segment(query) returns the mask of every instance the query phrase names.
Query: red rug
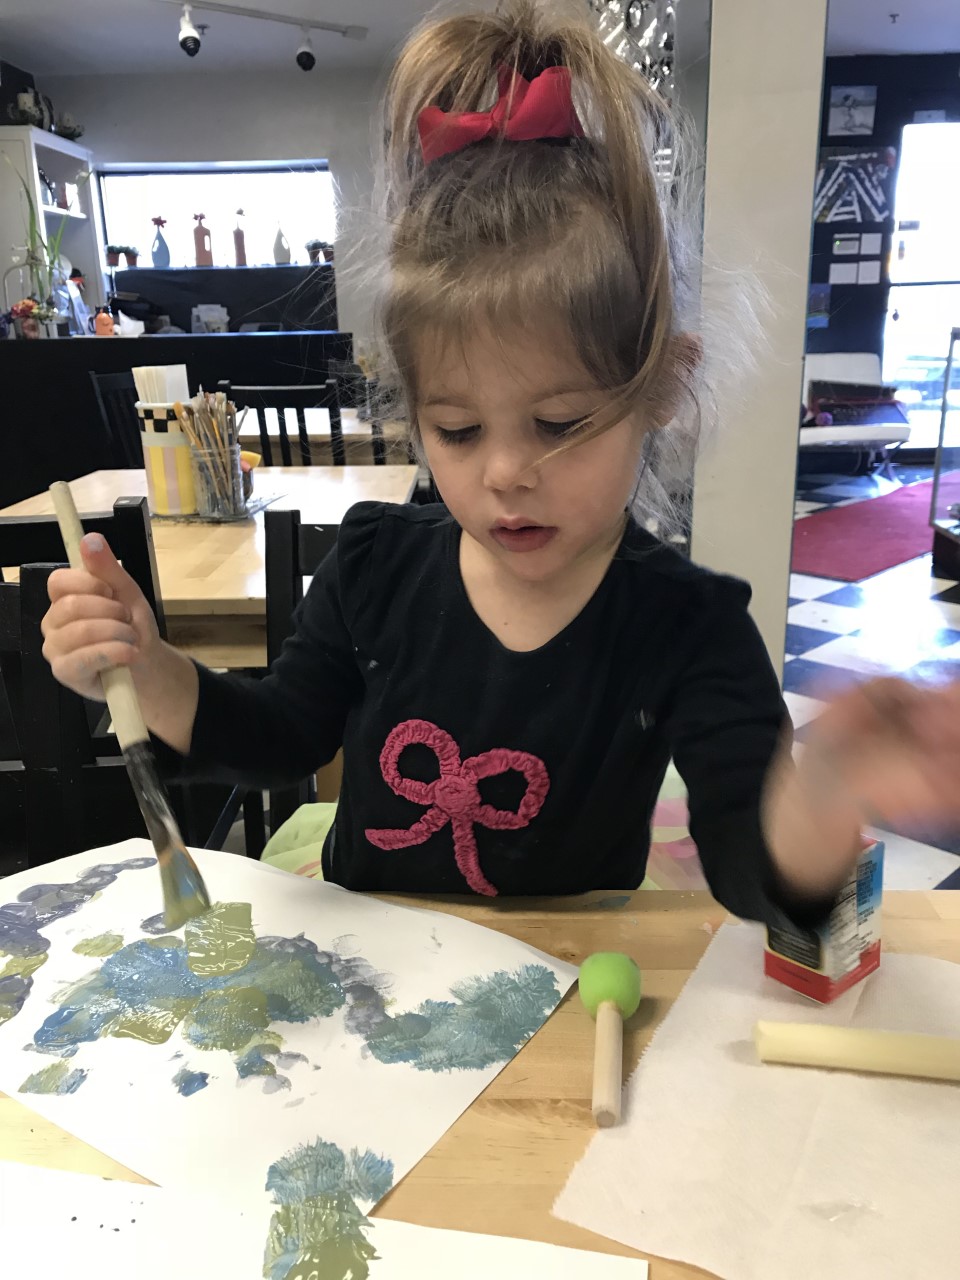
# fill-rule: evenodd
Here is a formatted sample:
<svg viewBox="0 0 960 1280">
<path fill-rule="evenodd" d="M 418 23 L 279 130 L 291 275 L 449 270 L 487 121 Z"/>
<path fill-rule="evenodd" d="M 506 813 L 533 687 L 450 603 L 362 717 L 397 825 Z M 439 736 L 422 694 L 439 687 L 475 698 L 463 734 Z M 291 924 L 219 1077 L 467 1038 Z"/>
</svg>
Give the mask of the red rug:
<svg viewBox="0 0 960 1280">
<path fill-rule="evenodd" d="M 859 581 L 931 551 L 933 534 L 928 522 L 933 481 L 922 481 L 884 496 L 818 512 L 797 521 L 794 527 L 792 570 L 797 573 L 851 582 Z M 940 510 L 960 500 L 960 470 L 942 476 L 940 490 Z"/>
</svg>

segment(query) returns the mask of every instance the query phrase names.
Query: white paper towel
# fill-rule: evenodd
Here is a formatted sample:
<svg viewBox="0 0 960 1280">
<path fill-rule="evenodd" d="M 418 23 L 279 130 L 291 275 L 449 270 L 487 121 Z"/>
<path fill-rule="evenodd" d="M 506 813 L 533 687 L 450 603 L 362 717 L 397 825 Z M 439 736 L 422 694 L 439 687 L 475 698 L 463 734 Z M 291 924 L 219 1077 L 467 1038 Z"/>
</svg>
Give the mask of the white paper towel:
<svg viewBox="0 0 960 1280">
<path fill-rule="evenodd" d="M 597 1134 L 554 1207 L 559 1217 L 647 1252 L 697 1265 L 729 1280 L 953 1280 L 960 1272 L 960 1086 L 760 1064 L 753 1045 L 753 1024 L 763 1018 L 960 1036 L 960 965 L 924 957 L 884 954 L 879 971 L 831 1006 L 818 1007 L 762 975 L 763 934 L 756 926 L 729 924 L 721 929 L 657 1033 L 627 1087 L 624 1124 Z"/>
</svg>

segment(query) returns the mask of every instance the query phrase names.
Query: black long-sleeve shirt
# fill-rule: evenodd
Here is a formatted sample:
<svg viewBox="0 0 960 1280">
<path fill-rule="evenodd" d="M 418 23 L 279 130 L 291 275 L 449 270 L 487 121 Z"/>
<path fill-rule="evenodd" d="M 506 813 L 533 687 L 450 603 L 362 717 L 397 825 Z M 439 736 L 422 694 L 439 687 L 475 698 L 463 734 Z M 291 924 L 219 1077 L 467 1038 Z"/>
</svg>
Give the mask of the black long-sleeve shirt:
<svg viewBox="0 0 960 1280">
<path fill-rule="evenodd" d="M 459 571 L 459 529 L 444 508 L 367 504 L 353 508 L 341 528 L 338 545 L 320 568 L 298 612 L 295 633 L 264 680 L 200 672 L 199 704 L 185 773 L 264 787 L 295 782 L 344 750 L 343 784 L 334 826 L 323 850 L 324 877 L 355 890 L 567 895 L 595 888 L 638 886 L 644 876 L 654 805 L 671 755 L 688 787 L 691 831 L 715 897 L 738 915 L 774 921 L 808 914 L 804 905 L 784 901 L 761 832 L 759 812 L 763 780 L 784 726 L 785 712 L 776 678 L 748 609 L 749 586 L 695 566 L 631 523 L 601 585 L 577 617 L 548 643 L 533 652 L 508 651 L 475 615 Z"/>
</svg>

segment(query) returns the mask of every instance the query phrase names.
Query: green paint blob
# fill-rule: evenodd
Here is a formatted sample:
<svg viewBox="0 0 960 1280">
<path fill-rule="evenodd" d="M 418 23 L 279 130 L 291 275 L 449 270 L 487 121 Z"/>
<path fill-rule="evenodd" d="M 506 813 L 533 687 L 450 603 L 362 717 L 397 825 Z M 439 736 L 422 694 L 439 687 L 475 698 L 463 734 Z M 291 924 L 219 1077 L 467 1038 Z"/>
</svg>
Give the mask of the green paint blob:
<svg viewBox="0 0 960 1280">
<path fill-rule="evenodd" d="M 79 941 L 73 949 L 75 953 L 85 956 L 94 957 L 106 957 L 118 951 L 123 945 L 123 936 L 113 932 L 105 932 L 101 934 Z"/>
<path fill-rule="evenodd" d="M 154 1044 L 165 1043 L 195 1003 L 189 999 L 172 999 L 163 1005 L 148 1005 L 138 1009 L 130 1009 L 121 1014 L 110 1027 L 109 1034 L 118 1038 L 133 1038 L 145 1043 Z"/>
<path fill-rule="evenodd" d="M 182 940 L 172 934 L 159 937 L 150 937 L 143 939 L 146 945 L 163 949 L 173 949 L 182 946 Z"/>
<path fill-rule="evenodd" d="M 183 1034 L 190 1043 L 201 1049 L 221 1049 L 236 1053 L 244 1048 L 255 1034 L 269 1026 L 266 997 L 262 991 L 254 988 L 234 988 L 206 992 L 200 998 L 195 1008 L 183 1024 Z"/>
<path fill-rule="evenodd" d="M 189 969 L 201 977 L 235 973 L 246 966 L 256 951 L 256 941 L 252 927 L 252 916 L 250 903 L 217 903 L 204 914 L 187 922 L 185 932 Z"/>
<path fill-rule="evenodd" d="M 58 1060 L 30 1075 L 19 1088 L 19 1092 L 50 1095 L 63 1095 L 75 1092 L 86 1078 L 86 1071 L 79 1069 L 71 1069 L 66 1061 Z"/>
<path fill-rule="evenodd" d="M 371 1226 L 358 1202 L 374 1203 L 386 1194 L 393 1182 L 393 1163 L 368 1150 L 362 1154 L 354 1148 L 347 1155 L 335 1144 L 318 1140 L 295 1148 L 269 1168 L 266 1187 L 278 1207 L 273 1214 L 265 1253 L 263 1275 L 269 1280 L 367 1280 L 370 1262 L 378 1256 L 365 1235 Z"/>
<path fill-rule="evenodd" d="M 11 956 L 0 970 L 0 978 L 13 976 L 28 977 L 35 973 L 47 961 L 48 953 L 44 953 L 22 956 Z"/>
</svg>

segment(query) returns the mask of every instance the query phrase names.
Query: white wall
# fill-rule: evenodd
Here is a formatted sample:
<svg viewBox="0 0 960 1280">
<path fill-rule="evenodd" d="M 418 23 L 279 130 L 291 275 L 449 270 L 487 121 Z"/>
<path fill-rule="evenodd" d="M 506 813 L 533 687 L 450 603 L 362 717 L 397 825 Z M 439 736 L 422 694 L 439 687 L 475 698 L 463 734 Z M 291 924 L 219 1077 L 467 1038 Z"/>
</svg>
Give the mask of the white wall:
<svg viewBox="0 0 960 1280">
<path fill-rule="evenodd" d="M 330 73 L 318 69 L 306 75 L 295 68 L 289 71 L 255 75 L 192 71 L 168 75 L 117 75 L 44 79 L 44 88 L 60 110 L 69 112 L 87 128 L 81 143 L 93 151 L 96 163 L 326 159 L 340 190 L 343 210 L 338 231 L 338 302 L 341 328 L 362 335 L 368 323 L 369 308 L 363 284 L 350 278 L 351 248 L 356 243 L 360 221 L 355 212 L 369 207 L 372 183 L 371 156 L 371 118 L 378 99 L 379 78 L 376 72 Z"/>
<path fill-rule="evenodd" d="M 718 396 L 719 426 L 697 465 L 693 503 L 693 556 L 701 563 L 749 579 L 754 587 L 753 612 L 776 668 L 782 669 L 792 535 L 813 194 L 818 143 L 827 0 L 713 0 L 706 140 L 705 253 L 708 263 L 755 271 L 769 299 L 755 368 L 728 382 Z M 708 322 L 723 324 L 723 314 L 708 314 L 714 302 L 707 268 L 704 304 Z"/>
</svg>

